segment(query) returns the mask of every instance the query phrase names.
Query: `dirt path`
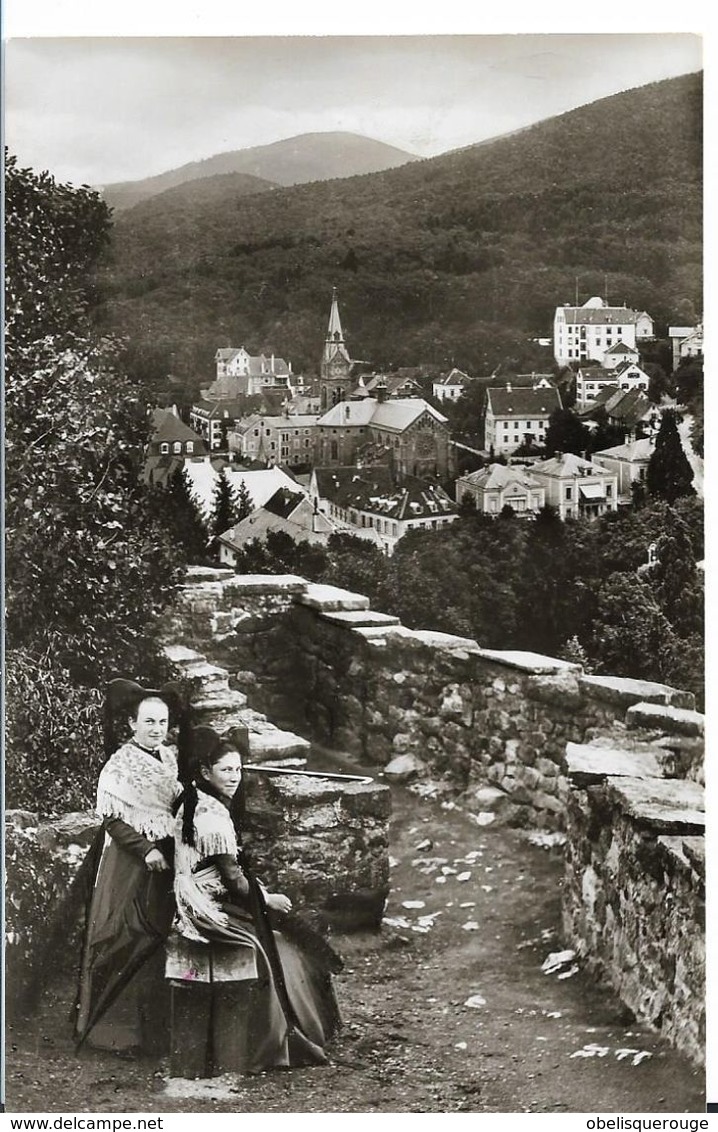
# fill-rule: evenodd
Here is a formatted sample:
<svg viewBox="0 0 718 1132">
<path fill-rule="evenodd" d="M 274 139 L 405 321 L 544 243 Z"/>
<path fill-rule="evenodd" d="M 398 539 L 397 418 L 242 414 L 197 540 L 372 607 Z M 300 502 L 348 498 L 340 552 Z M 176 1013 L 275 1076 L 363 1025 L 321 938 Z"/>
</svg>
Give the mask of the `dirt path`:
<svg viewBox="0 0 718 1132">
<path fill-rule="evenodd" d="M 346 963 L 336 986 L 346 1025 L 333 1047 L 330 1066 L 207 1083 L 168 1082 L 163 1062 L 146 1059 L 131 1061 L 91 1050 L 75 1058 L 66 1025 L 73 989 L 65 982 L 46 995 L 36 1018 L 7 1032 L 6 1106 L 12 1112 L 270 1112 L 697 1113 L 704 1112 L 704 1074 L 627 1016 L 613 995 L 598 988 L 579 970 L 561 979 L 571 964 L 550 975 L 541 970 L 548 955 L 562 950 L 560 922 L 561 849 L 533 846 L 521 832 L 492 825 L 476 827 L 458 811 L 416 797 L 401 787 L 394 787 L 392 831 L 393 886 L 385 923 L 380 933 L 336 937 L 335 942 Z"/>
</svg>

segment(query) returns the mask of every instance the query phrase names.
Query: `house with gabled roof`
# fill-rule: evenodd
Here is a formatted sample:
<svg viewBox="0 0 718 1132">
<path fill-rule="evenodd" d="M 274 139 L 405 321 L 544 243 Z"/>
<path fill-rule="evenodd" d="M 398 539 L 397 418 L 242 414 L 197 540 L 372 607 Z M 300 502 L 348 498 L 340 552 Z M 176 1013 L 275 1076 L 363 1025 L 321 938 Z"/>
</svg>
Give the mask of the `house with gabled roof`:
<svg viewBox="0 0 718 1132">
<path fill-rule="evenodd" d="M 241 395 L 255 395 L 270 391 L 288 392 L 293 388 L 301 387 L 303 383 L 302 375 L 293 374 L 291 363 L 276 355 L 252 355 L 243 347 L 219 348 L 215 354 L 216 380 L 201 393 L 206 400 L 235 400 Z"/>
<path fill-rule="evenodd" d="M 535 515 L 545 504 L 545 488 L 531 473 L 530 469 L 520 466 L 508 466 L 494 463 L 457 479 L 455 487 L 457 504 L 464 504 L 468 501 L 472 502 L 476 510 L 491 515 L 499 515 L 505 506 L 510 506 L 515 513 L 521 515 Z"/>
<path fill-rule="evenodd" d="M 580 518 L 596 518 L 608 511 L 616 511 L 618 506 L 617 474 L 573 453 L 557 453 L 553 458 L 535 463 L 531 467 L 531 475 L 544 486 L 546 504 L 555 508 L 561 519 Z"/>
<path fill-rule="evenodd" d="M 250 542 L 264 543 L 270 533 L 281 533 L 289 536 L 293 541 L 325 546 L 332 534 L 340 532 L 340 526 L 327 518 L 311 502 L 306 492 L 296 484 L 296 490 L 285 487 L 279 488 L 265 503 L 218 537 L 220 563 L 235 567 L 240 554 Z"/>
<path fill-rule="evenodd" d="M 605 389 L 621 390 L 625 391 L 637 389 L 647 392 L 650 382 L 648 374 L 635 362 L 625 359 L 610 369 L 591 362 L 579 367 L 576 373 L 576 405 L 579 410 L 595 402 L 598 395 Z"/>
<path fill-rule="evenodd" d="M 456 402 L 473 380 L 464 372 L 454 366 L 448 374 L 442 375 L 432 383 L 433 396 L 438 400 L 442 401 L 447 400 Z"/>
<path fill-rule="evenodd" d="M 515 387 L 510 381 L 504 385 L 488 388 L 486 392 L 486 408 L 484 428 L 484 442 L 485 450 L 496 455 L 510 455 L 524 444 L 543 445 L 551 413 L 563 407 L 559 391 L 555 386 L 537 388 Z"/>
<path fill-rule="evenodd" d="M 639 351 L 635 347 L 631 347 L 622 341 L 620 341 L 608 348 L 603 356 L 602 361 L 603 367 L 607 370 L 612 370 L 625 363 L 638 363 L 640 359 Z"/>
<path fill-rule="evenodd" d="M 554 319 L 554 355 L 559 366 L 589 360 L 602 361 L 607 351 L 623 342 L 626 346 L 635 348 L 639 342 L 650 340 L 654 336 L 653 319 L 644 311 L 637 311 L 626 306 L 609 306 L 601 297 L 593 296 L 581 306 L 557 306 Z"/>
<path fill-rule="evenodd" d="M 155 409 L 152 420 L 154 428 L 146 448 L 142 474 L 143 483 L 165 486 L 176 470 L 184 464 L 185 460 L 200 456 L 205 457 L 208 451 L 206 443 L 201 436 L 181 420 L 175 409 Z"/>
<path fill-rule="evenodd" d="M 412 529 L 438 530 L 457 519 L 457 506 L 440 486 L 411 476 L 394 477 L 390 468 L 381 465 L 365 468 L 351 467 L 314 468 L 309 487 L 310 498 L 320 512 L 357 533 L 372 530 L 379 536 L 384 553 L 391 555 L 399 539 Z"/>
</svg>

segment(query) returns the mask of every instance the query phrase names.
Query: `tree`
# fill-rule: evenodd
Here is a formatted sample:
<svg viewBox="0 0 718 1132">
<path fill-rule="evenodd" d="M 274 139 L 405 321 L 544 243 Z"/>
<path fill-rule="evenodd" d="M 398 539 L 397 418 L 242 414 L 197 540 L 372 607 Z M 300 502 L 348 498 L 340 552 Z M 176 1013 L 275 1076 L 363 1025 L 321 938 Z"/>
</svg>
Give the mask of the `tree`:
<svg viewBox="0 0 718 1132">
<path fill-rule="evenodd" d="M 218 475 L 214 493 L 211 523 L 211 529 L 213 536 L 213 544 L 216 548 L 218 537 L 226 532 L 238 522 L 239 501 L 227 475 L 226 471 L 223 467 Z"/>
<path fill-rule="evenodd" d="M 163 494 L 157 496 L 165 517 L 168 531 L 174 544 L 182 549 L 183 555 L 189 563 L 200 564 L 208 562 L 208 553 L 209 537 L 207 527 L 196 503 L 183 465 L 180 465 L 173 473 Z"/>
<path fill-rule="evenodd" d="M 661 682 L 665 679 L 666 657 L 674 653 L 676 642 L 671 626 L 647 583 L 634 573 L 613 573 L 605 582 L 598 593 L 597 610 L 591 630 L 588 652 L 598 671 L 618 675 Z"/>
<path fill-rule="evenodd" d="M 591 438 L 589 429 L 583 424 L 572 410 L 560 408 L 553 411 L 550 417 L 545 437 L 545 448 L 548 455 L 554 455 L 558 453 L 573 453 L 577 455 L 582 455 L 590 448 Z"/>
<path fill-rule="evenodd" d="M 678 429 L 677 415 L 671 410 L 666 410 L 662 416 L 661 423 L 647 469 L 646 485 L 649 495 L 665 499 L 669 504 L 682 497 L 693 495 L 693 472 L 683 449 Z"/>
<path fill-rule="evenodd" d="M 702 636 L 704 631 L 704 595 L 703 576 L 696 566 L 696 558 L 686 524 L 671 509 L 668 529 L 658 540 L 656 551 L 657 562 L 650 572 L 650 582 L 657 601 L 678 637 Z"/>
<path fill-rule="evenodd" d="M 90 321 L 92 270 L 109 237 L 109 211 L 95 192 L 58 185 L 51 176 L 21 169 L 8 157 L 6 172 L 6 533 L 7 614 L 6 619 L 6 777 L 8 802 L 51 812 L 63 804 L 88 805 L 99 751 L 98 685 L 119 672 L 154 680 L 167 673 L 158 638 L 158 621 L 182 575 L 183 559 L 171 546 L 149 489 L 140 482 L 140 456 L 147 437 L 147 415 L 130 381 L 116 368 L 117 343 L 96 337 Z"/>
</svg>

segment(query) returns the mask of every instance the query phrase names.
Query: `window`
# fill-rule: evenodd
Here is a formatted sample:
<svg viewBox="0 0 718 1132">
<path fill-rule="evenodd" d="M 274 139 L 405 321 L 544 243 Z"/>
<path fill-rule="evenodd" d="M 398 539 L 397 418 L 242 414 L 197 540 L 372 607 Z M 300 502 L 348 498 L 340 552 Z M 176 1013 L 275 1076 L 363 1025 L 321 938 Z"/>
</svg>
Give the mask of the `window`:
<svg viewBox="0 0 718 1132">
<path fill-rule="evenodd" d="M 606 488 L 606 498 L 611 498 L 612 496 L 612 485 L 607 483 Z"/>
<path fill-rule="evenodd" d="M 185 448 L 187 453 L 189 454 L 193 453 L 193 441 L 187 441 L 186 444 Z"/>
<path fill-rule="evenodd" d="M 565 499 L 569 502 L 572 498 L 572 487 L 568 485 L 565 489 Z"/>
<path fill-rule="evenodd" d="M 181 442 L 177 441 L 173 443 L 173 451 L 176 455 L 181 453 Z"/>
<path fill-rule="evenodd" d="M 165 442 L 163 442 L 160 446 L 160 452 L 163 454 L 168 454 L 169 452 L 169 444 Z"/>
</svg>

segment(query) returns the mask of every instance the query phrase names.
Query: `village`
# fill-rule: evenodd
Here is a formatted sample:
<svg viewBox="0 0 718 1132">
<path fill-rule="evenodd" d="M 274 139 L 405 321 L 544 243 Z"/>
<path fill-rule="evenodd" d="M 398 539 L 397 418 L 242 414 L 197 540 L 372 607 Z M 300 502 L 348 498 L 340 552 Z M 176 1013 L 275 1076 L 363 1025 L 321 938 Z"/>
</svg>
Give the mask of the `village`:
<svg viewBox="0 0 718 1132">
<path fill-rule="evenodd" d="M 631 506 L 645 489 L 649 465 L 666 410 L 678 424 L 681 445 L 693 472 L 693 491 L 702 495 L 702 460 L 691 440 L 692 420 L 665 388 L 656 394 L 642 353 L 656 341 L 651 315 L 592 296 L 581 305 L 556 307 L 552 338 L 539 340 L 546 348 L 547 372 L 471 375 L 454 366 L 446 373 L 426 373 L 426 367 L 371 373 L 352 359 L 342 327 L 338 294 L 334 288 L 317 380 L 293 372 L 291 361 L 277 355 L 251 355 L 245 346 L 216 349 L 216 378 L 184 413 L 174 405 L 152 410 L 152 434 L 144 456 L 143 479 L 149 485 L 166 486 L 179 474 L 202 522 L 211 527 L 219 481 L 224 478 L 232 524 L 215 534 L 219 562 L 234 567 L 247 544 L 266 541 L 269 532 L 282 532 L 296 542 L 325 546 L 333 534 L 351 534 L 391 555 L 398 541 L 411 530 L 437 530 L 455 521 L 464 509 L 496 517 L 509 514 L 531 519 L 548 506 L 563 520 L 590 519 Z M 703 357 L 703 327 L 698 323 L 668 327 L 672 373 L 689 359 Z M 611 444 L 578 452 L 547 445 L 553 429 L 580 428 L 585 437 L 607 436 Z M 454 436 L 458 409 L 477 416 L 476 390 L 482 393 L 475 448 Z"/>
</svg>

